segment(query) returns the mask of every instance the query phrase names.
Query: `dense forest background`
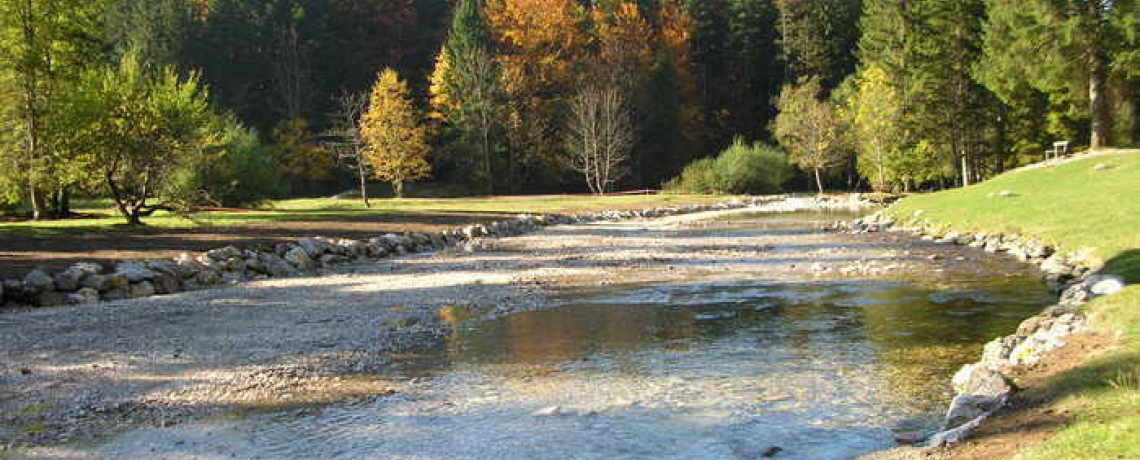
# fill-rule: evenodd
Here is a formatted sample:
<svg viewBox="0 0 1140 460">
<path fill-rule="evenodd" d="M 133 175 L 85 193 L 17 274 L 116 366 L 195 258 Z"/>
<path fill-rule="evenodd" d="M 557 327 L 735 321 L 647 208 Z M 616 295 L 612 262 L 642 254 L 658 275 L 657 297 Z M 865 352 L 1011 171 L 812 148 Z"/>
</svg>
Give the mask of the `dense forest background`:
<svg viewBox="0 0 1140 460">
<path fill-rule="evenodd" d="M 431 174 L 412 194 L 459 195 L 660 188 L 699 159 L 708 168 L 774 167 L 771 162 L 733 160 L 785 153 L 796 168 L 783 172 L 774 187 L 905 190 L 967 184 L 1039 158 L 1057 140 L 1096 146 L 1137 144 L 1140 77 L 1134 0 L 92 0 L 0 0 L 0 197 L 8 206 L 44 216 L 66 214 L 70 195 L 115 195 L 120 206 L 146 212 L 147 201 L 249 205 L 268 197 L 329 195 L 373 177 L 379 162 L 366 160 L 369 142 L 361 125 L 382 69 L 391 68 L 411 106 L 402 113 L 425 142 Z M 724 162 L 711 159 L 726 149 Z"/>
</svg>

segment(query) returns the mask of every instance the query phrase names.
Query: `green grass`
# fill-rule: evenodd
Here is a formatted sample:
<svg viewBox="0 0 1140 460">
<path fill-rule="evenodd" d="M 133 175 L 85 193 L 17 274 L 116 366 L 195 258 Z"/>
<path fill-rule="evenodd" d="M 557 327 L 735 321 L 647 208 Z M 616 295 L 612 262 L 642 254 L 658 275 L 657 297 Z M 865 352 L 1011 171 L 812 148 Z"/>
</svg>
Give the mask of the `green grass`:
<svg viewBox="0 0 1140 460">
<path fill-rule="evenodd" d="M 921 211 L 919 217 L 946 231 L 971 232 L 993 232 L 1031 236 L 1067 251 L 1083 253 L 1092 265 L 1106 264 L 1107 271 L 1120 274 L 1133 282 L 1140 282 L 1140 151 L 1132 150 L 1091 157 L 1056 166 L 1011 172 L 970 187 L 904 199 L 891 208 L 890 213 L 902 221 L 915 220 L 916 212 Z M 996 196 L 1003 191 L 1013 192 L 1011 197 Z M 1107 169 L 1093 169 L 1098 164 L 1107 165 Z"/>
<path fill-rule="evenodd" d="M 645 195 L 604 197 L 553 195 L 484 198 L 446 199 L 373 199 L 371 208 L 367 208 L 358 200 L 339 200 L 330 198 L 285 200 L 273 202 L 264 209 L 235 212 L 201 212 L 187 217 L 161 212 L 143 220 L 148 228 L 200 228 L 245 226 L 290 221 L 336 221 L 357 220 L 386 215 L 407 215 L 454 212 L 475 213 L 563 213 L 619 208 L 663 206 L 679 204 L 723 201 L 727 197 L 687 195 Z M 90 218 L 35 222 L 0 222 L 0 235 L 31 236 L 89 233 L 123 229 L 123 219 L 104 201 L 92 201 L 83 204 L 93 207 L 80 207 L 77 211 L 95 216 Z"/>
<path fill-rule="evenodd" d="M 1040 391 L 1061 396 L 1054 404 L 1056 410 L 1068 411 L 1074 415 L 1074 422 L 1063 428 L 1046 442 L 1022 452 L 1020 458 L 1050 460 L 1085 459 L 1140 459 L 1140 286 L 1130 286 L 1120 294 L 1095 300 L 1086 306 L 1097 324 L 1121 334 L 1123 346 L 1091 359 L 1080 367 L 1051 379 Z"/>
<path fill-rule="evenodd" d="M 1065 250 L 1086 253 L 1089 262 L 1104 265 L 1104 271 L 1119 274 L 1133 283 L 1140 282 L 1140 151 L 1133 150 L 1083 158 L 1057 166 L 1011 172 L 972 187 L 906 198 L 892 207 L 889 212 L 902 221 L 922 220 L 944 231 L 1004 233 L 1034 237 Z M 1103 297 L 1085 306 L 1095 327 L 1119 337 L 1119 346 L 1089 359 L 1073 370 L 1051 377 L 1045 383 L 1028 391 L 1057 411 L 1068 411 L 1074 419 L 1045 443 L 1022 450 L 1017 459 L 1099 459 L 1140 458 L 1140 286 L 1131 286 L 1118 295 Z M 1004 189 L 1014 193 L 1011 197 L 995 196 Z M 1098 164 L 1107 165 L 1107 169 L 1093 169 Z"/>
</svg>

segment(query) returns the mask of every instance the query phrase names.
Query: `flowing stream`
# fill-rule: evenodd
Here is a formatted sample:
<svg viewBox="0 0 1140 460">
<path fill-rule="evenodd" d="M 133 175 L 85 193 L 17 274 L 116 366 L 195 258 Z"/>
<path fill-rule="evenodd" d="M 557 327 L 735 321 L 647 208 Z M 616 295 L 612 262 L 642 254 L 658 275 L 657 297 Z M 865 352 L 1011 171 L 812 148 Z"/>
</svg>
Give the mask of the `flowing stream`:
<svg viewBox="0 0 1140 460">
<path fill-rule="evenodd" d="M 489 321 L 462 321 L 479 312 L 451 311 L 446 315 L 456 330 L 444 344 L 412 357 L 391 378 L 403 386 L 396 394 L 365 403 L 255 416 L 236 423 L 191 425 L 163 435 L 167 441 L 151 447 L 156 458 L 377 459 L 613 460 L 624 459 L 755 459 L 759 458 L 844 459 L 891 447 L 899 433 L 926 433 L 937 428 L 950 394 L 948 378 L 957 367 L 976 358 L 983 342 L 1011 331 L 1022 318 L 1038 312 L 1051 296 L 1033 272 L 1010 260 L 992 259 L 971 274 L 948 277 L 928 287 L 906 281 L 830 278 L 721 280 L 704 278 L 666 284 L 609 287 L 602 290 L 563 292 L 558 308 L 514 314 Z M 793 231 L 810 227 L 836 216 L 799 213 L 761 216 L 747 215 L 695 224 L 687 231 Z M 154 433 L 140 429 L 105 447 L 105 453 L 137 451 Z"/>
</svg>

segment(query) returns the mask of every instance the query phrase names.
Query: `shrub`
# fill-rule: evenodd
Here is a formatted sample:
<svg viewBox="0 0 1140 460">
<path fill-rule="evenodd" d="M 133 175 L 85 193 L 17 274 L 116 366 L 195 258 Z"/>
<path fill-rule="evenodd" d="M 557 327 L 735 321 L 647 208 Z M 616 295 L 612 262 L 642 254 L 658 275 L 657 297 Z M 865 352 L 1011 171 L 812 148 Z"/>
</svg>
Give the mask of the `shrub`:
<svg viewBox="0 0 1140 460">
<path fill-rule="evenodd" d="M 217 130 L 222 133 L 222 143 L 220 147 L 204 152 L 179 167 L 169 184 L 169 194 L 180 197 L 190 205 L 218 205 L 231 207 L 260 205 L 269 198 L 280 196 L 285 192 L 277 159 L 262 144 L 255 130 L 245 127 L 232 116 L 227 114 L 214 120 Z"/>
<path fill-rule="evenodd" d="M 791 172 L 787 156 L 776 148 L 758 142 L 750 145 L 738 137 L 732 145 L 715 158 L 706 158 L 695 161 L 686 167 L 680 175 L 665 184 L 665 190 L 682 193 L 713 194 L 755 194 L 778 193 Z"/>
</svg>

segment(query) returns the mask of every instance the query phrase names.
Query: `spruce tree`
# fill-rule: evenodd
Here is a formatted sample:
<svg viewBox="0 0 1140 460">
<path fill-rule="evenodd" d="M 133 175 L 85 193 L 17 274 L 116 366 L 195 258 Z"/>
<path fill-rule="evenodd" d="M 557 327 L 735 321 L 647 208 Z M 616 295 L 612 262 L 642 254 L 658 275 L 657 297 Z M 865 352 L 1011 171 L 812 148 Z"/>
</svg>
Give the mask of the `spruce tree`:
<svg viewBox="0 0 1140 460">
<path fill-rule="evenodd" d="M 1112 79 L 1133 83 L 1137 78 L 1136 50 L 1138 46 L 1136 1 L 1130 0 L 988 0 L 989 21 L 986 27 L 984 57 L 977 72 L 981 80 L 1004 99 L 1011 100 L 1024 93 L 1024 84 L 1047 95 L 1052 102 L 1067 105 L 1084 114 L 1089 121 L 1089 145 L 1094 148 L 1105 146 L 1109 142 L 1111 113 L 1108 99 L 1109 85 Z M 1130 104 L 1136 105 L 1135 97 Z"/>
</svg>

